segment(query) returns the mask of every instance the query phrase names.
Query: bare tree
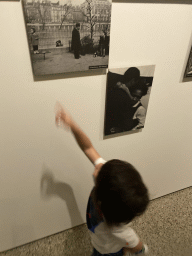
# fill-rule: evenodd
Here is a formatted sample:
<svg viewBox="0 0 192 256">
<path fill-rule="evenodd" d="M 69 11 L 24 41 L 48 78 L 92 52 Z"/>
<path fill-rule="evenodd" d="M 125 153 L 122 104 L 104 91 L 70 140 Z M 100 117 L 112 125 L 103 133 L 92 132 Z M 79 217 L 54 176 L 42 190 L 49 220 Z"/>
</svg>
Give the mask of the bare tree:
<svg viewBox="0 0 192 256">
<path fill-rule="evenodd" d="M 47 3 L 42 2 L 41 4 L 39 0 L 36 4 L 36 5 L 40 19 L 43 26 L 42 30 L 43 29 L 44 30 L 45 28 L 46 20 L 50 19 L 49 18 L 50 5 Z"/>
<path fill-rule="evenodd" d="M 73 8 L 70 0 L 68 3 L 64 5 L 65 11 L 65 13 L 61 19 L 60 30 L 62 27 L 63 23 L 66 19 L 67 17 L 71 12 Z"/>
<path fill-rule="evenodd" d="M 110 9 L 108 9 L 106 10 L 107 16 L 106 14 L 105 18 L 106 16 L 105 25 L 101 25 L 102 18 L 102 14 L 100 12 L 99 19 L 99 32 L 101 33 L 103 30 L 104 34 L 109 34 L 110 29 L 111 17 L 111 13 Z"/>
<path fill-rule="evenodd" d="M 86 0 L 87 6 L 84 8 L 82 8 L 82 12 L 85 17 L 86 17 L 86 22 L 89 24 L 84 26 L 87 26 L 90 30 L 90 35 L 91 39 L 93 39 L 94 31 L 94 27 L 97 23 L 96 20 L 97 22 L 97 18 L 93 13 L 93 6 L 92 4 L 93 0 Z"/>
<path fill-rule="evenodd" d="M 84 26 L 86 26 L 88 27 L 90 31 L 90 36 L 92 40 L 93 38 L 95 25 L 99 24 L 99 29 L 100 33 L 102 31 L 107 34 L 108 34 L 110 29 L 111 15 L 111 6 L 106 6 L 104 10 L 101 11 L 103 11 L 99 16 L 94 14 L 94 5 L 93 7 L 94 0 L 85 0 L 84 8 L 83 6 L 82 9 L 83 16 L 86 17 L 86 22 L 85 20 Z M 102 18 L 105 24 L 106 25 L 101 26 L 100 23 L 102 22 Z M 105 16 L 105 21 L 104 19 Z"/>
<path fill-rule="evenodd" d="M 37 2 L 33 1 L 32 6 L 29 6 L 26 0 L 24 0 L 24 5 L 26 17 L 26 21 L 30 23 L 38 23 L 36 22 L 42 23 L 43 27 L 43 31 L 45 28 L 45 23 L 51 19 L 51 3 L 49 2 L 42 2 L 39 0 Z"/>
<path fill-rule="evenodd" d="M 106 12 L 107 10 L 107 21 L 106 19 L 107 23 L 104 29 L 106 34 L 109 33 L 110 29 L 111 19 L 111 9 L 107 9 Z"/>
</svg>

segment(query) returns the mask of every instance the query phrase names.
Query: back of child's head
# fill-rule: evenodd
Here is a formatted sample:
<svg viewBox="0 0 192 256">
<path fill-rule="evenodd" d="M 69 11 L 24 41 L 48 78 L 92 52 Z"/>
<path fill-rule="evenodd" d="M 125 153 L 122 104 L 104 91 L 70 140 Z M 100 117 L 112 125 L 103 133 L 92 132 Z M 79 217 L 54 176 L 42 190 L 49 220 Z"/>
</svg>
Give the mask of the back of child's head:
<svg viewBox="0 0 192 256">
<path fill-rule="evenodd" d="M 149 203 L 149 198 L 148 191 L 138 171 L 130 164 L 126 162 L 118 160 L 111 160 L 103 165 L 96 179 L 96 183 L 94 195 L 96 202 L 100 207 L 106 221 L 109 226 L 116 225 L 123 223 L 128 223 L 132 220 L 137 216 L 141 215 L 146 209 Z"/>
</svg>

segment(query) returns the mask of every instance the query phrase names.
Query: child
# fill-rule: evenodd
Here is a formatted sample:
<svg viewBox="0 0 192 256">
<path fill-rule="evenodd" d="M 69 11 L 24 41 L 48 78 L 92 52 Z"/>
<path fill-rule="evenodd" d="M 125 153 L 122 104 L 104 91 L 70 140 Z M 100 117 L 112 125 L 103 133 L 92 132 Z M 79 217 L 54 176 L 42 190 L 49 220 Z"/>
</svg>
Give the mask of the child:
<svg viewBox="0 0 192 256">
<path fill-rule="evenodd" d="M 100 156 L 93 146 L 90 140 L 66 112 L 60 104 L 56 112 L 55 120 L 57 126 L 64 125 L 70 129 L 76 140 L 79 146 L 91 162 L 96 166 L 93 174 L 95 185 L 89 198 L 87 209 L 87 225 L 90 232 L 92 245 L 93 245 L 94 249 L 92 256 L 99 256 L 103 255 L 114 256 L 119 256 L 126 255 L 127 252 L 138 254 L 145 254 L 147 251 L 147 246 L 142 243 L 135 232 L 130 226 L 130 222 L 137 216 L 141 215 L 146 209 L 149 202 L 148 190 L 145 186 L 139 173 L 131 164 L 120 160 L 111 160 L 107 162 Z"/>
<path fill-rule="evenodd" d="M 38 54 L 39 53 L 38 49 L 39 41 L 39 37 L 36 32 L 35 28 L 31 28 L 31 36 L 30 40 L 31 38 L 31 43 L 33 47 L 34 54 Z"/>
</svg>

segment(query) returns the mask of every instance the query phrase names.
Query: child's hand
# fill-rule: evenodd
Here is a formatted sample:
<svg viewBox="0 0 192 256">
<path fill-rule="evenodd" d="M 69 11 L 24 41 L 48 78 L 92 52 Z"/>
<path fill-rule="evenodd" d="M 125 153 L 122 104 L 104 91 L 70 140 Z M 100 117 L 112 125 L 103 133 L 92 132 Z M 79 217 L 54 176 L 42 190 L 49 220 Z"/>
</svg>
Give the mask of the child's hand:
<svg viewBox="0 0 192 256">
<path fill-rule="evenodd" d="M 68 115 L 62 106 L 58 101 L 55 108 L 55 122 L 57 127 L 62 127 L 63 125 L 67 128 L 71 128 L 72 123 L 72 119 L 69 114 Z"/>
</svg>

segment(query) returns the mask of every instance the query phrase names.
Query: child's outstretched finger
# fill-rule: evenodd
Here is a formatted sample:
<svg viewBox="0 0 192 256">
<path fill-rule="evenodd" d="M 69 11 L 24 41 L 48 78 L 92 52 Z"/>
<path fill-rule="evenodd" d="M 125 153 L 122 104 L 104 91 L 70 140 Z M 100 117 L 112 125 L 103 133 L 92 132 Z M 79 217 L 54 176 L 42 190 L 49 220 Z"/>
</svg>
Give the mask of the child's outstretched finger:
<svg viewBox="0 0 192 256">
<path fill-rule="evenodd" d="M 57 112 L 60 111 L 61 111 L 62 107 L 62 105 L 57 101 L 55 105 L 54 110 L 55 114 L 59 113 Z"/>
<path fill-rule="evenodd" d="M 54 109 L 55 115 L 55 123 L 58 128 L 61 124 L 61 106 L 59 102 L 57 102 L 55 106 L 55 111 Z"/>
<path fill-rule="evenodd" d="M 57 102 L 55 106 L 55 121 L 57 126 L 63 127 L 63 126 L 68 129 L 70 128 L 72 123 L 72 119 L 71 117 L 65 110 L 59 102 Z"/>
<path fill-rule="evenodd" d="M 56 116 L 55 121 L 57 127 L 61 126 L 61 120 L 60 116 L 61 116 L 59 112 Z"/>
</svg>

